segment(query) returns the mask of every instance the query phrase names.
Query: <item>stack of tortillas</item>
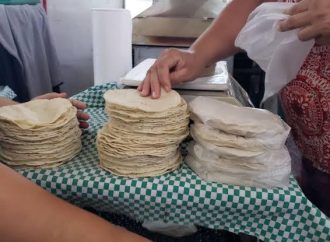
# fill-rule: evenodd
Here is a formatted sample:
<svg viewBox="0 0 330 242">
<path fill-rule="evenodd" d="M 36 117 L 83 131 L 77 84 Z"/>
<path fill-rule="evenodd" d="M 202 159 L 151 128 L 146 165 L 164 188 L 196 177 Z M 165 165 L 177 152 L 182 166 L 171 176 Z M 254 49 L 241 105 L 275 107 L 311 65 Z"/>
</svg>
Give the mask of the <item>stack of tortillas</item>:
<svg viewBox="0 0 330 242">
<path fill-rule="evenodd" d="M 177 169 L 180 165 L 182 160 L 179 148 L 180 143 L 186 138 L 189 133 L 189 114 L 186 102 L 182 99 L 178 93 L 174 91 L 168 92 L 162 91 L 160 99 L 152 99 L 149 97 L 141 97 L 139 91 L 132 89 L 123 89 L 121 90 L 109 90 L 104 96 L 106 103 L 106 111 L 110 117 L 110 121 L 98 132 L 97 143 L 101 167 L 116 175 L 131 177 L 144 177 L 157 176 Z"/>
<path fill-rule="evenodd" d="M 4 107 L 0 108 L 0 160 L 6 164 L 14 166 L 51 167 L 60 165 L 72 159 L 81 149 L 81 132 L 78 121 L 76 117 L 77 109 L 73 106 L 69 100 L 60 98 L 49 100 L 36 100 L 21 104 Z"/>
<path fill-rule="evenodd" d="M 188 104 L 195 124 L 191 125 L 191 134 L 194 140 L 190 145 L 186 163 L 202 178 L 209 181 L 216 181 L 229 184 L 262 187 L 275 187 L 288 185 L 289 177 L 291 169 L 291 159 L 285 144 L 287 138 L 290 131 L 290 127 L 276 115 L 265 110 L 243 107 L 239 107 L 210 98 L 198 97 Z"/>
</svg>

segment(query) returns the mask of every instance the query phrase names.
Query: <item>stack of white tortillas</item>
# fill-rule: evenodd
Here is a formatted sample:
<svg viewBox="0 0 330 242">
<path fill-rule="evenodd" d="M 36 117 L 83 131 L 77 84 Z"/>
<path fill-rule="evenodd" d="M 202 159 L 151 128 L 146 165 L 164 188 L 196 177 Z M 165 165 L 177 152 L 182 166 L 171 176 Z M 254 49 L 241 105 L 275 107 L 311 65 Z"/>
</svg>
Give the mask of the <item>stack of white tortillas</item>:
<svg viewBox="0 0 330 242">
<path fill-rule="evenodd" d="M 190 102 L 189 106 L 194 123 L 191 127 L 191 134 L 194 140 L 189 146 L 189 153 L 186 159 L 186 163 L 202 178 L 206 180 L 238 185 L 262 187 L 273 187 L 284 186 L 288 184 L 291 170 L 291 159 L 285 144 L 287 138 L 291 128 L 277 116 L 265 110 L 243 107 L 239 107 L 210 98 L 199 97 Z"/>
<path fill-rule="evenodd" d="M 123 89 L 121 90 L 109 90 L 104 96 L 106 103 L 106 111 L 110 117 L 110 121 L 98 132 L 97 143 L 101 167 L 116 175 L 131 177 L 142 177 L 157 176 L 177 169 L 180 165 L 182 160 L 179 148 L 180 143 L 186 138 L 189 133 L 189 114 L 186 102 L 182 99 L 178 93 L 174 91 L 168 92 L 162 91 L 160 99 L 152 99 L 149 97 L 141 97 L 139 91 L 132 89 Z"/>
<path fill-rule="evenodd" d="M 78 121 L 76 117 L 77 109 L 73 106 L 69 100 L 60 98 L 49 100 L 36 100 L 25 103 L 0 108 L 0 160 L 5 163 L 13 166 L 50 167 L 57 166 L 70 160 L 81 151 L 81 132 Z"/>
</svg>

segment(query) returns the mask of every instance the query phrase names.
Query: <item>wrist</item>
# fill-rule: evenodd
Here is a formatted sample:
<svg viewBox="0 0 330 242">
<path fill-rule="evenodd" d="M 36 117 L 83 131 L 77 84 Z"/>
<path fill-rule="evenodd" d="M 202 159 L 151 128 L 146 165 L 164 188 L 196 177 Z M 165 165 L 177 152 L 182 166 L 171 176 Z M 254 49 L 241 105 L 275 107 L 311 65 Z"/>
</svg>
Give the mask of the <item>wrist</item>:
<svg viewBox="0 0 330 242">
<path fill-rule="evenodd" d="M 189 50 L 193 56 L 194 60 L 195 58 L 195 63 L 198 63 L 198 67 L 199 66 L 202 68 L 206 68 L 212 65 L 213 63 L 212 59 L 208 56 L 204 48 L 198 48 L 198 46 L 194 46 L 193 44 Z"/>
</svg>

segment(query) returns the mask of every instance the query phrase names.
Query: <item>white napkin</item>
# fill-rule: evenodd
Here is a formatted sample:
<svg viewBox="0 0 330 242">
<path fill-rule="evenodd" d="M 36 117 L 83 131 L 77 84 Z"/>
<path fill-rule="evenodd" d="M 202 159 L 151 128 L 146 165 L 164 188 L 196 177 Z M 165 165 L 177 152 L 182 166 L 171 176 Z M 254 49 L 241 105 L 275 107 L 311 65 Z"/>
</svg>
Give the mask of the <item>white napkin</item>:
<svg viewBox="0 0 330 242">
<path fill-rule="evenodd" d="M 246 24 L 238 35 L 234 45 L 245 50 L 250 58 L 256 62 L 266 73 L 265 82 L 265 91 L 264 100 L 279 92 L 285 85 L 295 78 L 315 42 L 314 40 L 306 41 L 300 41 L 297 36 L 298 31 L 297 29 L 285 32 L 278 32 L 278 24 L 280 20 L 286 19 L 289 16 L 282 13 L 286 10 L 294 5 L 291 3 L 278 3 L 265 3 L 256 8 L 250 15 Z"/>
</svg>

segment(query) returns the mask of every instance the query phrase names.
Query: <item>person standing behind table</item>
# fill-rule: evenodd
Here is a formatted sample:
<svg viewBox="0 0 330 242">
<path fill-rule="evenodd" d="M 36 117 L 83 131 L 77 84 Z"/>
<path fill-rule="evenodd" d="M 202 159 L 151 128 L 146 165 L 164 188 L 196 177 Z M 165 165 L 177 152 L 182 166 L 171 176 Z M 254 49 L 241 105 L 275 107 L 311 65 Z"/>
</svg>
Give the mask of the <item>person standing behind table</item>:
<svg viewBox="0 0 330 242">
<path fill-rule="evenodd" d="M 300 40 L 316 39 L 316 44 L 310 53 L 296 78 L 280 91 L 280 95 L 286 116 L 286 120 L 292 128 L 293 135 L 304 157 L 302 179 L 302 188 L 308 198 L 326 214 L 330 216 L 330 159 L 330 65 L 330 0 L 303 0 L 286 12 L 291 15 L 287 20 L 280 23 L 279 30 L 285 31 L 295 28 L 301 28 L 299 35 Z M 149 70 L 147 76 L 138 88 L 142 96 L 151 96 L 159 99 L 161 86 L 168 91 L 175 84 L 195 79 L 202 71 L 206 67 L 217 61 L 232 55 L 240 51 L 234 44 L 236 37 L 245 24 L 250 13 L 263 2 L 277 2 L 275 1 L 249 0 L 232 0 L 213 23 L 194 43 L 188 51 L 184 51 L 176 49 L 166 49 L 155 63 Z"/>
<path fill-rule="evenodd" d="M 302 169 L 302 180 L 301 185 L 303 190 L 307 197 L 330 218 L 330 0 L 303 0 L 298 3 L 286 12 L 291 16 L 287 20 L 280 23 L 279 27 L 281 31 L 287 31 L 293 29 L 299 28 L 298 38 L 304 41 L 312 39 L 316 39 L 316 44 L 306 59 L 296 78 L 283 88 L 280 94 L 280 98 L 287 122 L 292 128 L 292 133 L 299 148 L 303 154 Z"/>
</svg>

